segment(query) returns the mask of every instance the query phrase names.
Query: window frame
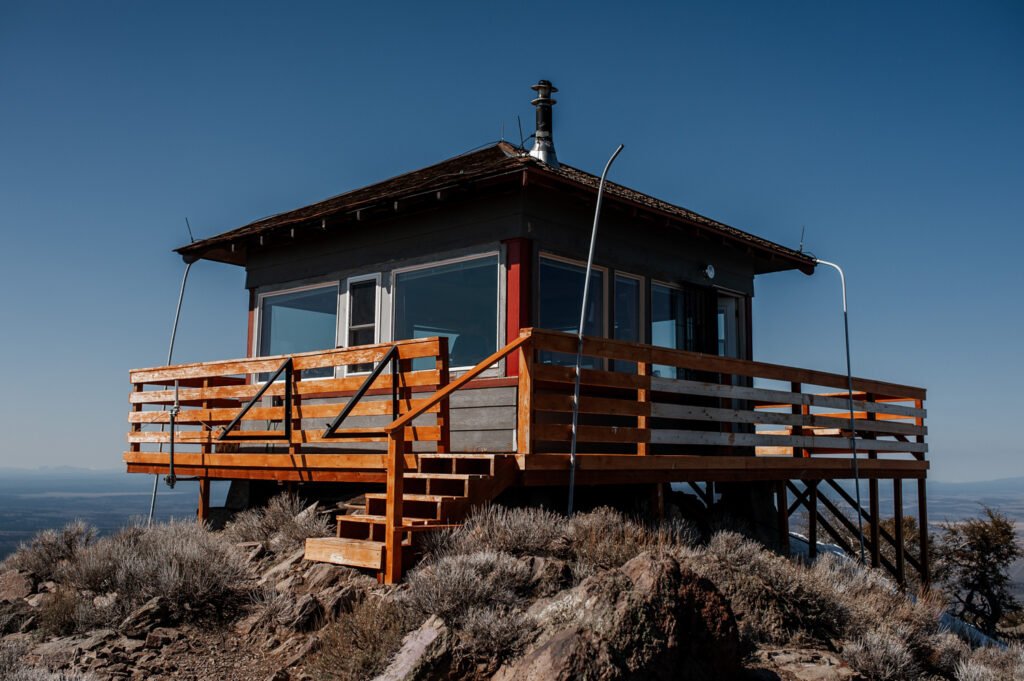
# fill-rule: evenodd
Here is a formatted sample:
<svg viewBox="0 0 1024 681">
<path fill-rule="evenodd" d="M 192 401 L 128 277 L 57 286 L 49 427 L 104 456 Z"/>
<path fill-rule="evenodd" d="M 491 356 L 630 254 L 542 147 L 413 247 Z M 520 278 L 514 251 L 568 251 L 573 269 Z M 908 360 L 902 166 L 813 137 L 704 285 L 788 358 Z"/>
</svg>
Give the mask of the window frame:
<svg viewBox="0 0 1024 681">
<path fill-rule="evenodd" d="M 538 255 L 537 268 L 534 318 L 539 322 L 541 311 L 541 298 L 543 294 L 541 286 L 541 271 L 542 261 L 546 259 L 576 266 L 582 269 L 585 278 L 587 261 L 582 261 L 572 258 L 555 254 L 548 251 L 541 251 Z M 600 331 L 600 338 L 609 338 L 610 321 L 609 316 L 609 277 L 610 267 L 594 264 L 591 270 L 602 272 L 602 327 Z"/>
<path fill-rule="evenodd" d="M 352 284 L 362 283 L 368 281 L 373 281 L 375 285 L 374 310 L 374 344 L 379 344 L 381 340 L 382 314 L 382 273 L 376 272 L 367 274 L 350 276 L 345 279 L 344 292 L 339 294 L 343 297 L 340 307 L 345 314 L 339 316 L 340 328 L 339 339 L 343 340 L 344 344 L 337 344 L 336 347 L 346 349 L 354 346 L 349 346 L 349 332 L 351 328 L 350 319 L 350 293 Z M 355 371 L 347 364 L 342 369 L 342 376 L 353 376 L 366 375 L 372 372 L 372 369 L 367 371 Z"/>
<path fill-rule="evenodd" d="M 335 336 L 334 347 L 322 349 L 327 350 L 336 349 L 340 331 L 339 326 L 342 318 L 340 281 L 336 279 L 316 283 L 258 292 L 256 298 L 256 305 L 253 323 L 254 327 L 252 357 L 257 358 L 262 357 L 263 319 L 263 306 L 265 299 L 283 295 L 333 287 L 335 291 Z M 329 376 L 310 378 L 305 378 L 302 380 L 322 380 L 336 377 L 336 371 Z M 258 374 L 253 374 L 254 378 L 258 383 Z"/>
<path fill-rule="evenodd" d="M 635 281 L 638 287 L 638 310 L 637 314 L 638 320 L 637 339 L 631 342 L 639 344 L 644 344 L 649 334 L 649 330 L 646 328 L 647 314 L 647 304 L 646 306 L 647 294 L 644 277 L 645 276 L 617 270 L 612 273 L 612 289 L 610 298 L 613 298 L 615 293 L 615 280 L 619 278 L 627 279 Z M 610 320 L 609 337 L 614 340 L 619 340 L 614 338 L 615 328 L 614 320 Z M 612 313 L 614 314 L 618 312 L 613 305 Z"/>
<path fill-rule="evenodd" d="M 497 348 L 492 352 L 496 352 L 506 345 L 505 332 L 507 310 L 506 283 L 506 261 L 503 249 L 496 248 L 490 250 L 459 256 L 424 262 L 406 266 L 393 268 L 390 272 L 390 292 L 388 309 L 390 314 L 389 324 L 390 338 L 396 343 L 397 303 L 397 285 L 399 274 L 456 264 L 493 257 L 496 259 L 497 295 L 495 302 L 496 313 L 495 320 Z M 505 362 L 503 358 L 488 368 L 480 377 L 491 377 L 503 375 Z M 473 365 L 466 366 L 449 366 L 449 373 L 464 372 L 472 369 Z"/>
</svg>

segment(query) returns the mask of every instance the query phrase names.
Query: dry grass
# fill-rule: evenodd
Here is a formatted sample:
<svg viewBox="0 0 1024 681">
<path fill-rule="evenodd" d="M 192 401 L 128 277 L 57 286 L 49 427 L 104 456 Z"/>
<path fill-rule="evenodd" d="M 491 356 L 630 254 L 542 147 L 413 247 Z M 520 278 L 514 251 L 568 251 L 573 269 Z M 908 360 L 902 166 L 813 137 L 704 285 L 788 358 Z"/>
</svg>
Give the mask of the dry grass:
<svg viewBox="0 0 1024 681">
<path fill-rule="evenodd" d="M 356 681 L 373 678 L 385 669 L 390 659 L 401 647 L 403 636 L 420 623 L 405 604 L 383 594 L 370 594 L 353 608 L 352 612 L 328 627 L 324 632 L 321 652 L 311 666 L 313 671 L 321 679 Z"/>
<path fill-rule="evenodd" d="M 96 529 L 81 521 L 75 521 L 58 530 L 47 529 L 40 532 L 28 543 L 24 543 L 0 565 L 4 569 L 15 569 L 30 572 L 40 581 L 55 580 L 62 566 L 73 561 L 81 550 L 91 544 L 96 538 Z"/>
<path fill-rule="evenodd" d="M 278 553 L 292 551 L 302 546 L 306 538 L 327 536 L 333 533 L 329 519 L 317 515 L 312 507 L 306 509 L 301 499 L 291 494 L 281 494 L 271 499 L 266 507 L 253 509 L 239 513 L 228 523 L 223 532 L 224 538 L 231 542 L 261 542 L 270 550 Z"/>
<path fill-rule="evenodd" d="M 811 577 L 810 573 L 783 557 L 772 553 L 759 544 L 734 533 L 726 532 L 714 535 L 707 548 L 683 559 L 698 574 L 709 579 L 729 599 L 738 618 L 741 632 L 746 639 L 782 645 L 803 636 L 827 641 L 840 633 L 846 618 L 846 610 L 823 595 L 820 583 Z"/>
<path fill-rule="evenodd" d="M 223 611 L 230 601 L 238 596 L 238 587 L 246 575 L 240 556 L 235 549 L 195 522 L 184 521 L 143 527 L 129 527 L 108 538 L 103 538 L 81 551 L 76 561 L 68 565 L 63 581 L 71 586 L 96 593 L 118 593 L 118 602 L 135 607 L 158 595 L 167 598 L 174 614 L 185 619 L 192 619 L 202 613 Z"/>
<path fill-rule="evenodd" d="M 524 562 L 508 554 L 489 550 L 465 554 L 445 555 L 413 571 L 408 578 L 408 591 L 401 596 L 411 609 L 423 616 L 437 615 L 450 626 L 458 625 L 467 614 L 477 609 L 500 607 L 512 608 L 525 602 L 528 595 L 532 574 Z"/>
<path fill-rule="evenodd" d="M 972 651 L 969 658 L 962 659 L 956 667 L 954 677 L 958 681 L 1018 681 L 1024 678 L 1024 646 L 1019 644 L 1012 644 L 1004 649 L 990 647 L 982 648 Z"/>
<path fill-rule="evenodd" d="M 910 633 L 909 627 L 888 628 L 884 626 L 868 632 L 843 646 L 842 653 L 845 660 L 870 681 L 903 681 L 919 678 L 921 673 L 913 652 L 905 641 Z"/>
<path fill-rule="evenodd" d="M 605 507 L 569 518 L 538 508 L 513 508 L 491 505 L 475 512 L 461 528 L 432 536 L 427 553 L 432 559 L 487 551 L 519 556 L 553 557 L 569 561 L 578 581 L 601 570 L 621 566 L 644 551 L 696 545 L 700 535 L 691 524 L 681 520 L 649 525 L 634 520 L 613 509 Z"/>
<path fill-rule="evenodd" d="M 67 671 L 58 671 L 52 672 L 45 669 L 30 667 L 25 665 L 22 660 L 27 648 L 22 644 L 13 644 L 0 641 L 0 680 L 5 681 L 96 681 L 96 676 Z"/>
<path fill-rule="evenodd" d="M 459 624 L 453 654 L 453 666 L 459 673 L 460 678 L 490 678 L 504 662 L 513 659 L 522 653 L 531 638 L 536 626 L 533 620 L 523 612 L 500 607 L 484 607 L 470 611 Z"/>
</svg>

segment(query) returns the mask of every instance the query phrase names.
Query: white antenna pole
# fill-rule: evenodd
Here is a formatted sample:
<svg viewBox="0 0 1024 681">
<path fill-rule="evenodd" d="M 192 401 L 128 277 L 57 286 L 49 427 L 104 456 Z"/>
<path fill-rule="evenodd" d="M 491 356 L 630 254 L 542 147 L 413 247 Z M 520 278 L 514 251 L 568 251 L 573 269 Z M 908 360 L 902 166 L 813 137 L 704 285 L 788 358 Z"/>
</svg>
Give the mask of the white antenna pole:
<svg viewBox="0 0 1024 681">
<path fill-rule="evenodd" d="M 191 267 L 194 261 L 186 261 L 186 265 L 180 287 L 170 339 L 166 364 L 170 365 L 172 361 L 175 341 L 185 289 Z M 154 516 L 159 479 L 159 475 L 154 475 L 154 483 L 151 498 L 151 502 L 148 519 L 148 522 L 151 526 Z M 175 381 L 175 398 L 177 403 L 177 381 Z"/>
<path fill-rule="evenodd" d="M 865 565 L 865 545 L 861 504 L 859 465 L 856 443 L 854 400 L 851 366 L 847 298 L 845 275 L 841 267 L 837 264 L 819 259 L 815 259 L 816 263 L 833 268 L 839 273 L 841 282 L 845 340 L 846 362 L 850 420 L 850 444 L 853 457 L 853 468 L 857 507 L 856 512 L 858 524 L 858 534 L 861 564 Z"/>
<path fill-rule="evenodd" d="M 574 504 L 574 490 L 575 482 L 579 405 L 584 329 L 588 304 L 590 277 L 593 266 L 594 255 L 602 200 L 607 174 L 611 165 L 625 146 L 621 143 L 611 156 L 605 166 L 600 179 L 588 255 L 581 306 L 580 318 L 577 333 L 577 349 L 575 361 L 575 373 L 571 432 L 570 471 L 568 502 L 568 514 L 572 516 Z"/>
</svg>

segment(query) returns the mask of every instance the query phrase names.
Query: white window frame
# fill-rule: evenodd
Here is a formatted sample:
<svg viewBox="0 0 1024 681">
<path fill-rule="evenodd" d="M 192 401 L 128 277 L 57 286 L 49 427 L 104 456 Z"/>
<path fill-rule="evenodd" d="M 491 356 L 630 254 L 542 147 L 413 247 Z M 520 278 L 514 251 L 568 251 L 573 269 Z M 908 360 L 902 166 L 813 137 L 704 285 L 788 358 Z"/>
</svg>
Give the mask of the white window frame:
<svg viewBox="0 0 1024 681">
<path fill-rule="evenodd" d="M 337 348 L 339 330 L 338 326 L 342 319 L 341 300 L 341 291 L 340 280 L 331 280 L 323 282 L 261 292 L 257 294 L 256 307 L 254 317 L 254 327 L 252 355 L 256 358 L 263 356 L 261 347 L 263 315 L 262 311 L 264 300 L 271 297 L 312 290 L 329 288 L 333 286 L 335 290 L 336 309 L 335 346 L 324 350 Z M 320 380 L 334 377 L 326 376 L 306 380 Z"/>
<path fill-rule="evenodd" d="M 609 315 L 609 267 L 593 264 L 592 270 L 602 272 L 602 313 L 603 327 L 600 331 L 602 338 L 610 338 L 610 331 L 613 327 Z M 536 308 L 535 313 L 538 320 L 540 315 L 540 303 L 543 292 L 540 285 L 540 270 L 541 260 L 546 259 L 576 266 L 581 268 L 586 277 L 586 262 L 562 256 L 546 251 L 540 251 L 538 258 Z"/>
<path fill-rule="evenodd" d="M 374 344 L 379 344 L 381 340 L 382 314 L 382 297 L 381 284 L 382 276 L 380 272 L 353 276 L 346 278 L 344 290 L 341 294 L 343 299 L 341 306 L 344 314 L 339 316 L 340 330 L 339 338 L 343 340 L 343 345 L 339 343 L 338 347 L 349 348 L 350 312 L 350 289 L 352 284 L 373 281 L 375 285 L 374 320 Z M 347 376 L 367 375 L 371 371 L 354 371 L 348 366 L 344 366 L 342 375 Z"/>
<path fill-rule="evenodd" d="M 497 346 L 494 351 L 501 349 L 506 344 L 505 329 L 507 298 L 505 281 L 507 277 L 505 256 L 503 249 L 495 249 L 467 255 L 438 260 L 397 268 L 391 270 L 390 289 L 390 336 L 394 341 L 395 335 L 397 292 L 397 279 L 400 274 L 492 257 L 497 257 L 497 272 L 496 329 Z M 480 377 L 490 377 L 503 374 L 504 360 L 500 360 L 485 371 Z M 474 367 L 470 366 L 449 366 L 449 372 L 466 371 Z"/>
</svg>

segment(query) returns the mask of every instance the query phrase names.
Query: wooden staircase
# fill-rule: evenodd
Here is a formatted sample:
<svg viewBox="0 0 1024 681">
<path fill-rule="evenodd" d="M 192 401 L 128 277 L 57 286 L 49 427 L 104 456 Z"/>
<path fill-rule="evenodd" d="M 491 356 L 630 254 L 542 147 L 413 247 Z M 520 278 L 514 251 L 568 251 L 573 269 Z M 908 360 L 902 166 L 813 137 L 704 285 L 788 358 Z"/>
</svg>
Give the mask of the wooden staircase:
<svg viewBox="0 0 1024 681">
<path fill-rule="evenodd" d="M 416 538 L 420 533 L 458 526 L 472 508 L 490 502 L 514 482 L 517 471 L 513 455 L 488 454 L 424 453 L 416 455 L 417 468 L 402 474 L 402 565 L 411 565 L 416 556 Z M 387 493 L 366 493 L 364 507 L 351 514 L 339 514 L 336 518 L 336 537 L 306 539 L 305 560 L 324 562 L 377 571 L 382 579 L 386 563 L 386 539 L 388 531 L 386 513 Z"/>
</svg>

